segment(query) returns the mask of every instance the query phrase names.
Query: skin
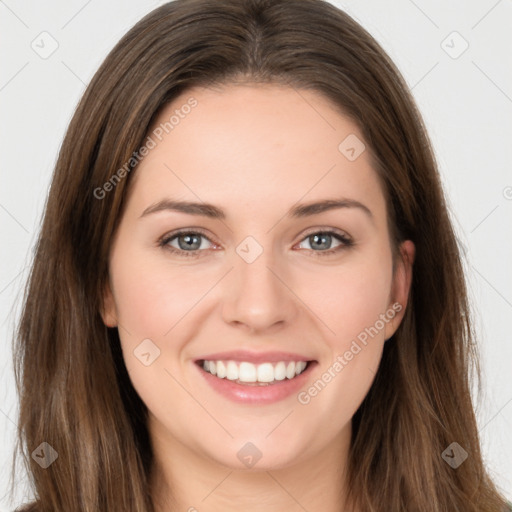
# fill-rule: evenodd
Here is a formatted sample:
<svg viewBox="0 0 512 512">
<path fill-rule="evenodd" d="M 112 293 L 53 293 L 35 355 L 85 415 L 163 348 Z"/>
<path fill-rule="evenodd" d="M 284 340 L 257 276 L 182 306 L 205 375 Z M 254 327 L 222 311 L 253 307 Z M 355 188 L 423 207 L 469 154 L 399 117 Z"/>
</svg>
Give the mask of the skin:
<svg viewBox="0 0 512 512">
<path fill-rule="evenodd" d="M 319 93 L 276 85 L 232 84 L 219 88 L 189 89 L 163 109 L 154 126 L 166 120 L 192 96 L 199 103 L 152 149 L 135 171 L 125 210 L 111 248 L 109 282 L 105 290 L 104 324 L 118 326 L 125 363 L 134 386 L 149 410 L 149 430 L 155 453 L 154 493 L 159 511 L 174 509 L 205 512 L 244 510 L 269 512 L 315 510 L 330 512 L 356 509 L 342 504 L 352 417 L 369 390 L 380 361 L 385 340 L 393 335 L 404 315 L 411 279 L 414 245 L 409 241 L 402 243 L 395 273 L 392 268 L 392 256 L 384 195 L 370 160 L 369 146 L 354 162 L 347 159 L 337 148 L 350 133 L 363 140 L 360 129 Z M 236 404 L 220 395 L 199 376 L 194 360 L 204 354 L 241 348 L 257 351 L 293 351 L 319 361 L 303 391 L 319 379 L 365 328 L 370 327 L 397 302 L 403 307 L 308 404 L 300 404 L 296 394 L 271 405 Z M 170 198 L 215 204 L 227 213 L 224 220 L 166 210 L 140 217 L 145 209 L 163 199 Z M 160 238 L 180 228 L 203 228 L 207 238 L 200 238 L 199 258 L 180 256 L 157 244 Z M 359 208 L 338 208 L 304 218 L 290 218 L 285 214 L 295 204 L 338 198 L 354 199 L 369 207 L 372 217 Z M 332 255 L 319 253 L 343 244 L 333 237 L 323 249 L 310 237 L 328 228 L 341 230 L 355 241 Z M 132 352 L 147 337 L 160 349 L 160 356 L 147 367 Z M 264 249 L 261 255 L 250 264 L 237 254 L 236 247 L 249 235 Z M 263 455 L 250 470 L 236 456 L 247 442 L 253 443 Z M 179 237 L 167 244 L 179 250 Z"/>
</svg>

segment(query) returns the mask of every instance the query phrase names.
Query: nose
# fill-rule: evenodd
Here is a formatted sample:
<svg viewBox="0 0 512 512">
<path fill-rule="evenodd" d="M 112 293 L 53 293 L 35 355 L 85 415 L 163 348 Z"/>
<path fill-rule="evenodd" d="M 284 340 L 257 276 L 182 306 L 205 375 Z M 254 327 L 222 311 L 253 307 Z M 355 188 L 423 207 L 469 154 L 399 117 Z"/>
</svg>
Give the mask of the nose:
<svg viewBox="0 0 512 512">
<path fill-rule="evenodd" d="M 234 256 L 234 267 L 226 281 L 222 312 L 224 321 L 230 324 L 244 328 L 253 333 L 281 328 L 292 323 L 298 314 L 297 298 L 286 278 L 286 273 L 280 272 L 270 257 L 270 250 L 266 250 L 252 263 L 247 262 L 236 254 Z"/>
</svg>

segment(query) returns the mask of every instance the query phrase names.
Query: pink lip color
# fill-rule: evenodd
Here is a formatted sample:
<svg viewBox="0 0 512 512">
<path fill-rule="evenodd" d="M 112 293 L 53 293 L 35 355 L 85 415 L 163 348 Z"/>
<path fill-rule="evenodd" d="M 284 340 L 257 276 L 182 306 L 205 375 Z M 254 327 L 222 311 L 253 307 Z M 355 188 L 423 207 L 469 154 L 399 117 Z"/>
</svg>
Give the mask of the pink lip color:
<svg viewBox="0 0 512 512">
<path fill-rule="evenodd" d="M 246 361 L 255 364 L 259 364 L 267 362 L 277 362 L 282 361 L 286 362 L 295 361 L 309 361 L 315 358 L 294 353 L 286 352 L 254 352 L 243 350 L 232 350 L 234 351 L 220 352 L 212 354 L 208 354 L 196 359 L 196 361 L 208 360 L 209 361 L 216 361 L 220 360 L 225 361 L 231 360 L 236 361 Z"/>
<path fill-rule="evenodd" d="M 284 399 L 297 392 L 306 382 L 312 369 L 317 363 L 312 361 L 301 374 L 291 379 L 285 379 L 266 386 L 250 385 L 239 384 L 226 378 L 219 378 L 202 369 L 197 363 L 195 365 L 200 373 L 209 385 L 216 391 L 225 397 L 235 402 L 249 404 L 262 405 L 274 403 Z"/>
</svg>

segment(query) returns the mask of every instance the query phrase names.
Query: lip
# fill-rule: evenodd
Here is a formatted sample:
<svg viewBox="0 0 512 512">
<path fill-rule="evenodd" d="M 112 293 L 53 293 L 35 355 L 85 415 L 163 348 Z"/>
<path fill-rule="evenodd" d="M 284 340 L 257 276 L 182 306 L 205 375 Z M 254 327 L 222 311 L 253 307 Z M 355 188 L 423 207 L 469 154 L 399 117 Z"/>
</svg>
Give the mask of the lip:
<svg viewBox="0 0 512 512">
<path fill-rule="evenodd" d="M 257 364 L 268 362 L 272 363 L 282 361 L 286 362 L 295 361 L 295 362 L 302 361 L 308 362 L 314 360 L 314 358 L 295 353 L 274 351 L 272 352 L 253 352 L 245 350 L 234 350 L 226 352 L 209 354 L 196 359 L 195 362 L 201 362 L 205 360 L 212 361 L 227 361 L 229 360 L 241 362 L 245 361 Z"/>
<path fill-rule="evenodd" d="M 314 368 L 318 363 L 317 361 L 309 360 L 306 369 L 300 374 L 292 379 L 285 379 L 281 381 L 276 381 L 272 384 L 266 385 L 253 385 L 239 384 L 226 378 L 219 378 L 202 369 L 201 360 L 198 360 L 194 365 L 199 373 L 212 388 L 215 391 L 224 397 L 236 403 L 241 403 L 251 405 L 265 405 L 278 402 L 298 393 L 301 388 L 306 384 Z M 224 353 L 220 359 L 213 360 L 223 360 L 226 354 Z M 298 357 L 297 361 L 307 359 Z M 274 362 L 265 359 L 266 362 Z M 277 359 L 282 362 L 285 359 Z M 241 359 L 247 361 L 247 359 Z"/>
</svg>

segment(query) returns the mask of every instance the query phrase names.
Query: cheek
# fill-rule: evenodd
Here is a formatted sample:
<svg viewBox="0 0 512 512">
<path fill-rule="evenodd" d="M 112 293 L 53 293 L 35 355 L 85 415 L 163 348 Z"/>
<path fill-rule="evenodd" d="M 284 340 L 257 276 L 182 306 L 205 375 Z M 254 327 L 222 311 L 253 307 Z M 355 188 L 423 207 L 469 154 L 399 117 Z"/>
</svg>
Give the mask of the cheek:
<svg viewBox="0 0 512 512">
<path fill-rule="evenodd" d="M 358 334 L 374 325 L 388 308 L 392 281 L 392 271 L 391 258 L 384 254 L 377 257 L 370 255 L 370 257 L 342 265 L 338 269 L 328 268 L 321 269 L 310 275 L 310 279 L 305 279 L 302 285 L 303 292 L 301 296 L 309 307 L 316 313 L 326 327 L 325 334 L 330 338 L 332 347 L 340 350 L 344 348 L 348 342 L 358 336 Z"/>
<path fill-rule="evenodd" d="M 317 378 L 309 389 L 305 389 L 299 402 L 305 405 L 311 403 L 313 407 L 321 409 L 323 415 L 331 418 L 332 432 L 350 420 L 369 390 L 379 364 L 384 343 L 386 319 L 390 320 L 393 316 L 385 313 L 390 310 L 389 297 L 391 286 L 391 257 L 381 253 L 379 258 L 374 258 L 341 268 L 336 272 L 328 271 L 322 286 L 311 288 L 306 300 L 311 309 L 318 313 L 323 325 L 328 327 L 323 328 L 325 344 L 322 364 L 318 369 Z"/>
<path fill-rule="evenodd" d="M 196 326 L 191 326 L 189 321 L 200 298 L 211 288 L 213 276 L 203 276 L 190 269 L 186 269 L 156 261 L 149 261 L 147 257 L 132 250 L 129 257 L 120 257 L 121 251 L 113 256 L 111 277 L 113 286 L 119 326 L 119 333 L 125 366 L 135 389 L 150 410 L 166 416 L 177 401 L 188 405 L 191 399 L 184 392 L 181 396 L 179 387 L 173 379 L 178 367 L 176 361 Z"/>
<path fill-rule="evenodd" d="M 112 253 L 111 274 L 119 325 L 119 333 L 125 364 L 133 385 L 148 407 L 155 410 L 162 407 L 162 389 L 172 389 L 177 386 L 171 375 L 181 371 L 181 359 L 187 355 L 184 351 L 192 339 L 199 335 L 202 324 L 199 317 L 204 316 L 204 305 L 208 302 L 200 299 L 205 297 L 225 270 L 197 265 L 171 263 L 164 258 L 149 258 L 147 253 L 139 252 L 135 249 L 123 250 L 120 245 L 117 252 Z M 149 352 L 150 363 L 146 367 L 143 355 Z M 185 394 L 182 398 L 183 403 L 189 403 L 189 398 Z M 172 401 L 177 398 L 166 396 L 166 400 Z"/>
<path fill-rule="evenodd" d="M 134 336 L 138 338 L 152 337 L 161 338 L 173 328 L 195 305 L 210 288 L 215 281 L 212 272 L 206 273 L 193 266 L 184 267 L 174 264 L 168 264 L 162 257 L 149 262 L 147 255 L 133 251 L 129 258 L 122 257 L 112 260 L 112 268 L 116 270 L 112 275 L 112 280 L 115 292 L 115 300 L 120 323 Z"/>
</svg>

